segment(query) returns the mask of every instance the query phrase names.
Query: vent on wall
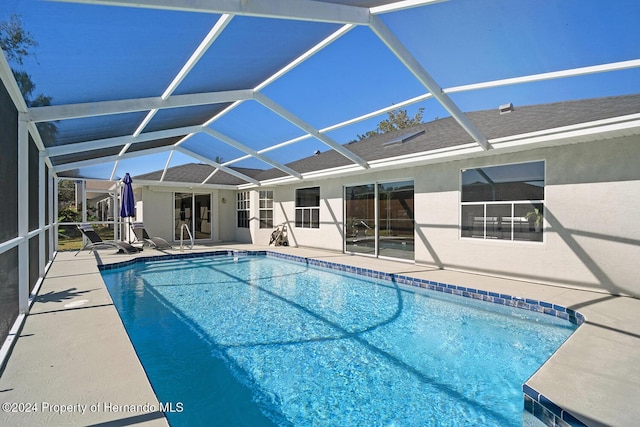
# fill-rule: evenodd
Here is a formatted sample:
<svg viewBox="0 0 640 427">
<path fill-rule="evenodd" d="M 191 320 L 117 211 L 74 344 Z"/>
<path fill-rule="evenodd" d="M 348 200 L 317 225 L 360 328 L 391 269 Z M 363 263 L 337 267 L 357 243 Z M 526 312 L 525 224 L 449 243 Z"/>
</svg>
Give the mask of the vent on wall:
<svg viewBox="0 0 640 427">
<path fill-rule="evenodd" d="M 500 114 L 504 114 L 512 112 L 514 109 L 512 102 L 507 104 L 504 104 L 499 106 L 499 110 Z"/>
</svg>

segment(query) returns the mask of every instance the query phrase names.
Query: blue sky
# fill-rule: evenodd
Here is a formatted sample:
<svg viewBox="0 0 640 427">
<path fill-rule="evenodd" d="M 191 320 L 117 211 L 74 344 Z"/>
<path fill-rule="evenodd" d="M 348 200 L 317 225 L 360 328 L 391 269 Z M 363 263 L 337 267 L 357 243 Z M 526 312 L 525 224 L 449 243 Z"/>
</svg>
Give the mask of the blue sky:
<svg viewBox="0 0 640 427">
<path fill-rule="evenodd" d="M 640 3 L 636 0 L 518 0 L 454 0 L 384 15 L 383 20 L 442 88 L 506 78 L 640 58 Z M 25 67 L 37 85 L 36 91 L 53 97 L 53 104 L 99 101 L 160 95 L 198 44 L 217 20 L 219 15 L 22 0 L 0 1 L 0 20 L 14 13 L 21 15 L 25 25 L 40 45 Z M 263 90 L 265 94 L 318 129 L 421 95 L 427 92 L 368 28 L 358 27 Z M 332 24 L 235 17 L 221 36 L 175 93 L 250 88 L 259 83 L 265 70 L 275 70 L 339 27 Z M 453 94 L 451 98 L 465 111 L 496 108 L 507 102 L 522 105 L 640 92 L 640 69 Z M 257 150 L 300 136 L 304 132 L 251 100 L 210 126 Z M 89 128 L 94 135 L 106 134 L 114 123 L 123 129 L 140 121 L 140 113 L 60 124 L 62 129 L 71 128 L 76 132 Z M 198 135 L 184 145 L 211 158 L 217 155 L 229 161 L 243 154 L 208 136 Z M 319 141 L 312 139 L 267 153 L 282 164 L 329 148 Z M 142 160 L 121 161 L 116 176 L 142 173 L 164 168 L 168 152 Z M 344 144 L 377 125 L 384 115 L 329 133 L 337 141 Z M 448 115 L 436 101 L 432 100 L 406 107 L 412 114 L 424 106 L 424 121 Z M 91 175 L 110 176 L 113 164 L 89 169 Z M 194 161 L 178 153 L 172 158 L 172 165 Z M 235 166 L 267 167 L 254 159 Z M 163 118 L 170 119 L 173 112 L 165 112 Z"/>
</svg>

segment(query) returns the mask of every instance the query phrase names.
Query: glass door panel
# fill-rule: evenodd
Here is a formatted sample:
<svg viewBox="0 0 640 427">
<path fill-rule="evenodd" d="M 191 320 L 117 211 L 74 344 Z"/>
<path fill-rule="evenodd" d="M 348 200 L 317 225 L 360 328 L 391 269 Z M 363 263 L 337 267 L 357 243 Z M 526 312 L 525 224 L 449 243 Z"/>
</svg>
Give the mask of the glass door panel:
<svg viewBox="0 0 640 427">
<path fill-rule="evenodd" d="M 377 255 L 414 260 L 414 181 L 401 182 L 378 184 L 379 238 Z"/>
<path fill-rule="evenodd" d="M 176 241 L 179 241 L 181 236 L 181 228 L 185 223 L 191 232 L 192 226 L 192 193 L 176 193 L 174 198 L 175 202 L 174 216 L 175 220 L 175 231 L 174 236 Z M 189 239 L 189 237 L 185 231 L 184 234 L 184 240 Z"/>
<path fill-rule="evenodd" d="M 345 251 L 369 254 L 375 255 L 375 230 L 376 226 L 375 219 L 375 186 L 372 184 L 345 188 Z"/>
<path fill-rule="evenodd" d="M 195 208 L 194 212 L 195 216 L 193 225 L 195 229 L 193 231 L 194 239 L 211 239 L 212 235 L 211 228 L 211 198 L 210 194 L 195 194 Z"/>
</svg>

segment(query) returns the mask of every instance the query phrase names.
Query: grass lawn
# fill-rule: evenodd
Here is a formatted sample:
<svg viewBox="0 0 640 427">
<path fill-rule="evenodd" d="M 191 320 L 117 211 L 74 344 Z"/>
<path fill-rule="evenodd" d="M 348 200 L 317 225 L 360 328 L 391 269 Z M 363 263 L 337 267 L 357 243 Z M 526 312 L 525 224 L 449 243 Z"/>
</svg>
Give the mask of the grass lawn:
<svg viewBox="0 0 640 427">
<path fill-rule="evenodd" d="M 73 250 L 77 250 L 81 249 L 83 242 L 82 236 L 76 226 L 69 226 L 59 225 L 58 244 L 58 251 Z M 102 225 L 95 225 L 94 229 L 99 236 L 104 240 L 113 240 L 114 236 L 113 229 L 108 226 Z"/>
</svg>

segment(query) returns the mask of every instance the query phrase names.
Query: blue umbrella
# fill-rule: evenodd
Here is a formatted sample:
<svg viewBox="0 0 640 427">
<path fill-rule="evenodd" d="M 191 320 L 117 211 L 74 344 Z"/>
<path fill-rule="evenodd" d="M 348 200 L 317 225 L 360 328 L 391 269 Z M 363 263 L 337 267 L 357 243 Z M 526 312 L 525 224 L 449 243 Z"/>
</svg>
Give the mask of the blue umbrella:
<svg viewBox="0 0 640 427">
<path fill-rule="evenodd" d="M 132 186 L 132 180 L 129 174 L 130 173 L 126 173 L 122 181 L 124 185 L 123 186 L 121 192 L 121 202 L 120 217 L 135 217 L 135 200 L 133 191 Z"/>
<path fill-rule="evenodd" d="M 121 192 L 121 202 L 120 217 L 124 218 L 127 217 L 135 217 L 135 200 L 133 191 L 132 186 L 132 180 L 129 174 L 130 173 L 126 173 L 123 179 L 123 186 Z"/>
</svg>

